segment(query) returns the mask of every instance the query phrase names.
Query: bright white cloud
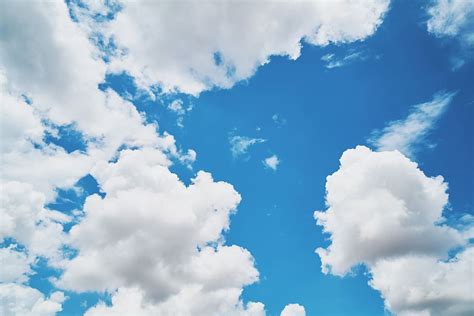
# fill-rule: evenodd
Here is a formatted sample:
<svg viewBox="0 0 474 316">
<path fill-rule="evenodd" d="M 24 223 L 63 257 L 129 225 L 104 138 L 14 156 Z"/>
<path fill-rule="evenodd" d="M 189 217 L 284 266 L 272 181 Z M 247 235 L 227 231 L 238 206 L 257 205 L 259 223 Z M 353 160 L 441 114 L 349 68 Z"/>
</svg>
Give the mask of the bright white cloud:
<svg viewBox="0 0 474 316">
<path fill-rule="evenodd" d="M 152 316 L 156 315 L 171 316 L 177 315 L 186 316 L 192 316 L 196 315 L 201 316 L 218 316 L 222 315 L 237 316 L 265 316 L 264 306 L 261 303 L 249 302 L 245 306 L 237 300 L 240 295 L 240 291 L 220 291 L 203 293 L 198 287 L 191 287 L 184 290 L 165 303 L 155 304 L 145 300 L 143 294 L 137 288 L 121 288 L 112 297 L 112 306 L 101 303 L 90 309 L 85 314 L 85 316 L 114 316 L 129 315 Z"/>
<path fill-rule="evenodd" d="M 122 291 L 133 291 L 139 299 L 131 308 L 141 306 L 140 300 L 150 301 L 150 314 L 181 315 L 215 315 L 226 314 L 242 304 L 239 299 L 243 287 L 258 280 L 258 272 L 255 268 L 251 254 L 241 247 L 223 245 L 222 231 L 229 229 L 229 217 L 240 201 L 240 195 L 227 183 L 214 181 L 209 173 L 199 172 L 188 188 L 168 168 L 169 163 L 163 152 L 153 149 L 123 150 L 117 162 L 98 165 L 92 172 L 106 194 L 103 198 L 98 195 L 88 197 L 84 206 L 85 215 L 81 222 L 71 229 L 71 245 L 79 250 L 78 256 L 66 264 L 64 273 L 58 282 L 58 286 L 78 291 L 107 291 L 112 293 L 119 288 L 116 310 L 121 310 L 123 299 L 131 299 L 120 295 Z M 97 306 L 98 311 L 108 308 Z"/>
<path fill-rule="evenodd" d="M 298 304 L 290 304 L 286 305 L 280 315 L 281 316 L 304 316 L 306 315 L 304 307 Z"/>
<path fill-rule="evenodd" d="M 457 37 L 466 45 L 470 46 L 474 45 L 474 24 L 473 20 L 474 16 L 474 2 L 469 0 L 434 0 L 433 5 L 428 8 L 428 13 L 430 17 L 427 23 L 428 31 L 439 37 Z"/>
<path fill-rule="evenodd" d="M 266 141 L 265 139 L 258 138 L 254 138 L 243 136 L 232 136 L 229 138 L 229 142 L 231 146 L 231 150 L 232 154 L 234 157 L 238 157 L 247 154 L 248 151 L 250 147 L 257 144 L 262 143 Z"/>
<path fill-rule="evenodd" d="M 151 85 L 158 84 L 166 91 L 175 90 L 196 95 L 203 91 L 214 87 L 229 88 L 239 81 L 250 78 L 260 66 L 269 62 L 271 56 L 287 56 L 292 59 L 299 58 L 302 42 L 312 45 L 326 45 L 330 43 L 346 43 L 364 39 L 373 34 L 382 21 L 383 17 L 389 6 L 389 0 L 372 0 L 298 1 L 289 3 L 280 1 L 234 1 L 206 2 L 189 0 L 180 2 L 170 1 L 151 2 L 147 1 L 124 2 L 123 7 L 114 20 L 99 26 L 107 38 L 112 38 L 125 53 L 117 54 L 110 65 L 112 71 L 128 71 L 137 79 L 137 83 L 146 88 Z"/>
<path fill-rule="evenodd" d="M 173 100 L 168 106 L 168 109 L 173 112 L 177 115 L 177 126 L 183 128 L 184 126 L 183 122 L 184 120 L 184 116 L 191 111 L 193 107 L 191 103 L 189 106 L 185 107 L 183 101 L 179 99 L 175 99 L 177 100 Z"/>
<path fill-rule="evenodd" d="M 37 290 L 27 286 L 10 283 L 3 284 L 0 284 L 0 314 L 6 316 L 54 316 L 58 312 L 62 310 L 62 304 L 66 298 L 62 292 L 55 292 L 48 297 L 50 298 L 45 298 L 43 294 Z"/>
<path fill-rule="evenodd" d="M 425 141 L 426 137 L 431 131 L 438 120 L 448 107 L 456 93 L 437 93 L 431 101 L 413 106 L 407 118 L 403 120 L 390 121 L 382 130 L 376 130 L 372 132 L 372 136 L 367 141 L 374 146 L 377 150 L 382 151 L 398 150 L 408 156 L 413 157 L 421 144 Z"/>
<path fill-rule="evenodd" d="M 0 216 L 2 220 L 0 224 L 0 242 L 8 237 L 13 238 L 22 245 L 26 246 L 30 254 L 42 256 L 51 259 L 60 257 L 59 249 L 63 243 L 64 239 L 63 229 L 62 225 L 54 220 L 55 213 L 44 208 L 46 198 L 42 193 L 35 191 L 31 185 L 25 183 L 9 181 L 1 183 L 1 199 Z"/>
<path fill-rule="evenodd" d="M 434 316 L 451 315 L 471 315 L 474 311 L 473 282 L 474 248 L 468 248 L 449 261 L 440 261 L 436 257 L 413 255 L 378 261 L 371 269 L 372 279 L 370 283 L 372 287 L 380 291 L 385 299 L 386 306 L 397 315 L 430 315 Z"/>
<path fill-rule="evenodd" d="M 265 167 L 275 170 L 276 170 L 278 166 L 280 163 L 280 161 L 276 155 L 273 155 L 263 160 L 263 165 L 264 163 Z"/>
<path fill-rule="evenodd" d="M 14 244 L 10 246 L 5 248 L 0 248 L 0 282 L 5 283 L 16 282 L 20 283 L 24 282 L 28 279 L 28 275 L 32 274 L 32 270 L 30 268 L 31 259 L 23 252 L 16 250 Z"/>
<path fill-rule="evenodd" d="M 472 303 L 473 298 L 461 293 L 468 286 L 469 280 L 459 280 L 458 276 L 469 263 L 465 262 L 472 250 L 467 250 L 465 255 L 460 255 L 459 260 L 442 263 L 437 260 L 447 259 L 447 251 L 454 247 L 466 245 L 461 232 L 440 223 L 443 221 L 442 213 L 448 202 L 447 185 L 441 176 L 427 177 L 416 164 L 397 151 L 373 152 L 365 147 L 359 146 L 348 150 L 341 157 L 339 170 L 327 178 L 326 189 L 327 193 L 326 200 L 328 208 L 325 212 L 314 212 L 316 221 L 330 237 L 330 246 L 316 250 L 321 259 L 323 272 L 341 276 L 350 272 L 352 267 L 361 264 L 366 264 L 372 277 L 370 284 L 381 292 L 387 308 L 394 312 L 402 314 L 408 312 L 412 315 L 427 315 L 427 311 L 435 315 L 434 311 L 449 311 L 453 315 L 463 315 L 460 311 L 466 309 L 466 299 Z"/>
</svg>

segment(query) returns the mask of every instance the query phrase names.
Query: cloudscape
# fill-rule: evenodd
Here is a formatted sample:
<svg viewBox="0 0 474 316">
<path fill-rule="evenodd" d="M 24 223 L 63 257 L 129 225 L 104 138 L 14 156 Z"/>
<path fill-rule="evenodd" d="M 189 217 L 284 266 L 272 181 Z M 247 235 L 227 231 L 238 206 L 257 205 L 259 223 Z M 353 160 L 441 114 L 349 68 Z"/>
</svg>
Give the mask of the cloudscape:
<svg viewBox="0 0 474 316">
<path fill-rule="evenodd" d="M 0 0 L 0 316 L 86 316 L 373 316 L 382 315 L 421 316 L 474 315 L 474 60 L 474 1 L 468 0 L 202 0 L 18 0 Z"/>
</svg>

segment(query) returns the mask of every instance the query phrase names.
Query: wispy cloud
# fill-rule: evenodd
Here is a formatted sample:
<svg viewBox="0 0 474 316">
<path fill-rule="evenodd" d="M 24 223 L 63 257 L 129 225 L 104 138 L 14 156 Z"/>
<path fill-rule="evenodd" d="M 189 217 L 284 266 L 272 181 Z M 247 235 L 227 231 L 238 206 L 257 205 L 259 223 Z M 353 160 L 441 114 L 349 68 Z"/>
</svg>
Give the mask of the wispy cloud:
<svg viewBox="0 0 474 316">
<path fill-rule="evenodd" d="M 329 69 L 336 68 L 348 65 L 353 63 L 357 61 L 363 61 L 367 59 L 369 57 L 364 52 L 360 51 L 353 51 L 342 57 L 339 57 L 332 53 L 322 56 L 321 60 L 325 62 L 325 68 Z"/>
<path fill-rule="evenodd" d="M 183 126 L 184 128 L 183 120 L 184 122 L 184 116 L 188 113 L 193 109 L 193 104 L 189 104 L 186 108 L 184 105 L 183 101 L 179 99 L 177 99 L 173 101 L 168 105 L 168 110 L 175 113 L 177 116 L 177 126 L 182 128 Z"/>
<path fill-rule="evenodd" d="M 280 114 L 276 113 L 272 115 L 272 119 L 275 124 L 279 127 L 283 127 L 281 126 L 286 125 L 287 121 L 286 118 L 282 117 Z"/>
<path fill-rule="evenodd" d="M 464 0 L 434 0 L 432 6 L 428 7 L 427 12 L 429 18 L 426 24 L 428 32 L 440 38 L 452 38 L 458 41 L 460 48 L 456 55 L 451 57 L 452 71 L 456 70 L 460 68 L 465 64 L 467 60 L 471 59 L 474 48 L 474 1 Z"/>
<path fill-rule="evenodd" d="M 373 131 L 368 141 L 372 145 L 379 151 L 397 150 L 412 158 L 419 148 L 419 145 L 423 143 L 439 118 L 444 112 L 451 102 L 456 93 L 454 92 L 442 92 L 435 94 L 432 101 L 413 106 L 407 118 L 402 120 L 391 121 L 383 129 Z"/>
<path fill-rule="evenodd" d="M 262 143 L 266 141 L 265 139 L 259 138 L 252 138 L 244 136 L 232 136 L 229 138 L 229 142 L 231 146 L 231 150 L 232 154 L 234 157 L 238 157 L 243 155 L 247 153 L 250 147 L 256 144 Z"/>
<path fill-rule="evenodd" d="M 275 170 L 277 170 L 278 166 L 280 163 L 280 161 L 276 154 L 271 156 L 263 160 L 263 165 L 264 163 L 265 167 Z"/>
</svg>

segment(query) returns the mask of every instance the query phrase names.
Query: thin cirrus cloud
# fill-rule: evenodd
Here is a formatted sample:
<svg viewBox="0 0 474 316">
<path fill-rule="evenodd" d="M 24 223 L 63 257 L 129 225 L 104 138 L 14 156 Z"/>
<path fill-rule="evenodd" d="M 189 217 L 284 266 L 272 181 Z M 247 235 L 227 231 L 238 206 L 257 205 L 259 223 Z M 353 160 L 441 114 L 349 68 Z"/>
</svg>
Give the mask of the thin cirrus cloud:
<svg viewBox="0 0 474 316">
<path fill-rule="evenodd" d="M 432 130 L 439 119 L 449 106 L 456 94 L 453 92 L 441 92 L 434 95 L 431 101 L 415 105 L 411 107 L 409 115 L 404 119 L 389 122 L 382 130 L 374 130 L 367 142 L 372 145 L 379 151 L 384 151 L 397 150 L 410 157 L 414 157 L 422 145 L 426 143 L 426 138 Z"/>
<path fill-rule="evenodd" d="M 341 67 L 349 65 L 358 61 L 363 61 L 368 59 L 368 57 L 364 52 L 360 51 L 353 51 L 342 57 L 337 57 L 335 54 L 331 53 L 322 56 L 321 59 L 325 63 L 324 67 L 328 69 L 338 68 Z"/>
</svg>

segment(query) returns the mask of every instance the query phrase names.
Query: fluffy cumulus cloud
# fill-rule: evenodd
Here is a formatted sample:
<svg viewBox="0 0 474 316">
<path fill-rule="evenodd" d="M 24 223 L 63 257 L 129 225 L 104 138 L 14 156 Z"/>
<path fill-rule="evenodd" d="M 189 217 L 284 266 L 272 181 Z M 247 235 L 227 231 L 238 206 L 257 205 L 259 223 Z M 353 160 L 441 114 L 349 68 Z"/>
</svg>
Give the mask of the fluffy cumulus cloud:
<svg viewBox="0 0 474 316">
<path fill-rule="evenodd" d="M 280 315 L 281 316 L 304 316 L 306 315 L 304 307 L 298 304 L 289 304 L 285 306 Z"/>
<path fill-rule="evenodd" d="M 371 268 L 372 278 L 370 283 L 372 287 L 378 290 L 383 294 L 388 308 L 398 315 L 471 315 L 474 311 L 474 299 L 472 293 L 472 270 L 474 266 L 474 248 L 470 247 L 461 252 L 453 258 L 445 262 L 429 256 L 408 256 L 396 258 L 392 260 L 381 260 Z"/>
<path fill-rule="evenodd" d="M 329 208 L 323 212 L 315 212 L 316 221 L 330 237 L 330 246 L 316 250 L 321 259 L 323 272 L 341 276 L 350 272 L 351 268 L 359 264 L 366 264 L 372 277 L 370 285 L 381 292 L 387 308 L 398 314 L 420 315 L 439 314 L 463 315 L 466 310 L 472 311 L 473 297 L 463 293 L 470 282 L 460 281 L 460 277 L 472 262 L 472 249 L 463 250 L 456 258 L 449 260 L 448 250 L 461 246 L 465 246 L 466 242 L 461 232 L 442 224 L 442 213 L 448 202 L 447 185 L 441 176 L 428 177 L 414 163 L 397 151 L 373 152 L 368 148 L 360 146 L 354 149 L 347 150 L 341 157 L 339 170 L 327 178 L 326 188 L 327 192 L 326 201 Z"/>
<path fill-rule="evenodd" d="M 474 16 L 474 2 L 467 0 L 436 0 L 428 9 L 429 19 L 427 22 L 427 27 L 428 31 L 440 37 L 457 37 L 465 44 L 470 46 L 474 45 L 474 24 L 473 20 Z"/>
<path fill-rule="evenodd" d="M 116 54 L 109 67 L 113 71 L 127 71 L 134 76 L 139 84 L 145 87 L 157 84 L 166 91 L 175 90 L 196 95 L 213 87 L 229 88 L 237 82 L 251 77 L 259 66 L 269 62 L 271 56 L 287 56 L 292 59 L 299 58 L 302 42 L 312 45 L 326 45 L 330 43 L 346 43 L 364 39 L 374 33 L 383 20 L 384 13 L 388 10 L 389 0 L 366 0 L 356 1 L 346 0 L 324 1 L 319 0 L 287 2 L 266 0 L 262 1 L 232 1 L 206 2 L 190 0 L 186 1 L 165 1 L 155 2 L 145 1 L 123 2 L 114 20 L 100 25 L 105 38 L 112 39 L 121 52 Z M 103 11 L 105 7 L 95 8 L 91 5 L 89 14 Z"/>
<path fill-rule="evenodd" d="M 214 181 L 209 173 L 199 172 L 190 186 L 185 186 L 168 168 L 168 161 L 160 150 L 123 150 L 117 162 L 100 165 L 91 173 L 97 179 L 106 196 L 93 195 L 87 198 L 84 207 L 85 215 L 81 222 L 71 229 L 71 245 L 79 250 L 78 255 L 66 264 L 64 273 L 57 284 L 62 287 L 79 291 L 113 291 L 120 289 L 114 297 L 118 304 L 109 311 L 121 310 L 124 298 L 128 301 L 134 297 L 140 298 L 130 308 L 141 308 L 142 300 L 150 314 L 171 315 L 219 315 L 233 312 L 235 308 L 245 310 L 239 299 L 242 287 L 259 279 L 251 254 L 241 247 L 224 245 L 222 231 L 229 229 L 229 217 L 240 201 L 240 195 L 227 183 Z M 99 306 L 92 313 L 98 313 L 107 307 Z M 106 271 L 100 268 L 106 266 Z"/>
<path fill-rule="evenodd" d="M 226 244 L 223 235 L 241 198 L 230 184 L 214 180 L 209 173 L 198 172 L 190 185 L 185 185 L 169 168 L 173 160 L 190 166 L 196 158 L 196 152 L 179 150 L 172 135 L 158 133 L 158 125 L 148 122 L 135 106 L 112 90 L 99 89 L 108 72 L 128 71 L 142 87 L 159 86 L 165 91 L 177 90 L 193 94 L 215 87 L 229 88 L 236 82 L 248 78 L 273 55 L 289 56 L 292 60 L 299 56 L 302 41 L 314 45 L 351 42 L 364 39 L 375 32 L 388 8 L 388 0 L 299 1 L 291 5 L 279 1 L 226 2 L 126 2 L 111 21 L 87 19 L 87 13 L 107 15 L 111 8 L 100 2 L 84 1 L 86 11 L 58 0 L 45 2 L 0 1 L 0 34 L 1 160 L 2 166 L 0 216 L 1 264 L 0 306 L 4 315 L 52 315 L 60 311 L 66 298 L 62 292 L 43 293 L 27 285 L 39 257 L 62 274 L 53 283 L 64 290 L 106 292 L 112 295 L 112 304 L 99 303 L 86 312 L 93 315 L 265 315 L 263 303 L 243 302 L 241 296 L 244 287 L 257 281 L 259 276 L 252 255 L 242 247 Z M 89 174 L 96 179 L 102 193 L 88 196 L 80 216 L 59 212 L 49 205 L 56 200 L 58 189 L 73 189 L 78 180 Z M 72 151 L 49 141 L 48 136 L 61 137 L 60 127 L 77 131 L 84 149 Z M 238 137 L 234 141 L 235 153 L 245 153 L 250 146 L 264 140 Z M 110 43 L 117 48 L 106 52 L 94 44 L 97 36 Z M 181 117 L 191 109 L 176 103 L 169 108 Z M 302 307 L 292 304 L 286 310 L 301 316 Z M 71 20 L 70 12 L 78 21 Z"/>
<path fill-rule="evenodd" d="M 33 288 L 27 286 L 11 283 L 7 284 L 0 284 L 0 314 L 6 316 L 15 316 L 19 315 L 24 316 L 53 316 L 62 310 L 62 304 L 66 298 L 62 292 L 54 292 L 47 298 L 39 291 Z"/>
<path fill-rule="evenodd" d="M 426 137 L 433 128 L 441 116 L 445 111 L 456 94 L 454 93 L 441 92 L 434 95 L 433 100 L 413 106 L 410 111 L 408 117 L 402 120 L 390 121 L 384 129 L 372 131 L 372 135 L 368 140 L 378 151 L 384 151 L 397 150 L 412 158 L 420 148 L 421 144 L 425 143 Z"/>
<path fill-rule="evenodd" d="M 468 60 L 472 58 L 472 54 L 474 50 L 474 2 L 469 0 L 434 0 L 428 8 L 427 13 L 429 17 L 427 21 L 427 31 L 439 38 L 444 38 L 455 39 L 459 45 L 459 49 L 451 58 L 452 70 L 456 70 L 464 65 Z"/>
</svg>

